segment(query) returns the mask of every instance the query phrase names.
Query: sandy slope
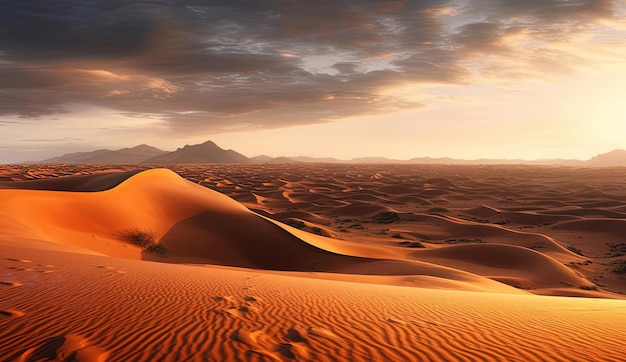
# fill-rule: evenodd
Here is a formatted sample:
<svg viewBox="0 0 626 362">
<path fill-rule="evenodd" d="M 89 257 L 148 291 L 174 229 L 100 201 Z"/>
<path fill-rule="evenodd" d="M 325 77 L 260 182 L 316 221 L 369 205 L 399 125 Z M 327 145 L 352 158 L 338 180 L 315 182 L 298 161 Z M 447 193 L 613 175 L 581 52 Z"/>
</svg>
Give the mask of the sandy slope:
<svg viewBox="0 0 626 362">
<path fill-rule="evenodd" d="M 2 246 L 0 310 L 0 359 L 4 361 L 29 361 L 49 357 L 61 361 L 74 353 L 78 360 L 147 361 L 215 360 L 286 361 L 406 361 L 410 360 L 553 361 L 620 361 L 623 357 L 623 337 L 626 332 L 626 305 L 624 301 L 580 298 L 567 298 L 449 291 L 308 279 L 211 267 L 206 268 Z M 30 261 L 18 260 L 28 255 Z"/>
<path fill-rule="evenodd" d="M 81 165 L 23 171 L 20 165 L 4 171 L 5 179 L 26 181 L 0 183 L 0 249 L 0 361 L 77 360 L 434 360 L 620 360 L 626 328 L 626 300 L 544 297 L 529 294 L 623 298 L 606 290 L 620 291 L 624 283 L 619 268 L 626 197 L 619 186 L 619 170 L 606 174 L 604 184 L 562 184 L 570 169 L 547 169 L 541 184 L 530 182 L 527 168 L 506 169 L 492 178 L 493 170 L 466 169 L 426 168 L 419 177 L 415 169 L 389 167 L 372 173 L 379 166 L 308 165 L 308 174 L 292 165 L 216 166 L 180 166 L 188 181 L 163 168 L 136 173 L 131 166 L 120 166 L 115 173 L 98 173 Z M 137 227 L 154 230 L 168 256 L 158 256 L 128 242 L 127 231 Z M 92 174 L 78 177 L 50 179 L 50 175 Z M 208 186 L 234 197 L 238 202 L 203 186 Z"/>
</svg>

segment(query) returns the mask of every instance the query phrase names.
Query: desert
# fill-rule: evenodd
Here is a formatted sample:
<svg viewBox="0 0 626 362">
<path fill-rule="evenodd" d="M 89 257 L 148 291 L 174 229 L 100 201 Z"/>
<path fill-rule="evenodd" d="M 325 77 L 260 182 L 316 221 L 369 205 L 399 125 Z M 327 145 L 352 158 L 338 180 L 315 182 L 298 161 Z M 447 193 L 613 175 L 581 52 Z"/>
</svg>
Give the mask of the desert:
<svg viewBox="0 0 626 362">
<path fill-rule="evenodd" d="M 0 174 L 0 289 L 0 354 L 3 361 L 76 360 L 80 361 L 179 360 L 325 361 L 476 360 L 509 361 L 623 361 L 623 337 L 626 333 L 626 286 L 623 232 L 626 219 L 625 169 L 513 165 L 422 165 L 262 163 L 258 164 L 113 165 L 4 165 Z M 138 233 L 160 247 L 152 248 L 137 243 Z"/>
<path fill-rule="evenodd" d="M 626 361 L 626 1 L 612 0 L 353 0 L 331 1 L 275 0 L 177 0 L 78 1 L 0 0 L 0 362 L 287 361 L 336 362 L 369 361 Z"/>
</svg>

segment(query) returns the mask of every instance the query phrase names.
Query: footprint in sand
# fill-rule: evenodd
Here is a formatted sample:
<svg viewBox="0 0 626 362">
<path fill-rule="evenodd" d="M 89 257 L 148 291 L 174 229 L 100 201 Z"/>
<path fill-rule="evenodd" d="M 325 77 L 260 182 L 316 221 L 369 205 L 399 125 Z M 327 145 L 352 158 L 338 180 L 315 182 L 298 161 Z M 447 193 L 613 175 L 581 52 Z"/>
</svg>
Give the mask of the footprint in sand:
<svg viewBox="0 0 626 362">
<path fill-rule="evenodd" d="M 259 343 L 259 337 L 265 335 L 262 330 L 249 331 L 247 330 L 241 329 L 236 331 L 231 334 L 231 339 L 235 341 L 244 343 L 252 347 L 258 347 Z"/>
<path fill-rule="evenodd" d="M 278 351 L 284 356 L 291 359 L 301 359 L 308 360 L 310 359 L 310 355 L 308 347 L 308 343 L 306 339 L 301 332 L 294 328 L 289 328 L 285 335 L 286 343 L 281 343 L 278 347 Z"/>
<path fill-rule="evenodd" d="M 34 272 L 42 274 L 49 274 L 55 272 L 56 270 L 45 269 L 27 268 L 23 268 L 12 266 L 14 267 L 7 267 L 6 269 L 21 271 Z"/>
<path fill-rule="evenodd" d="M 227 296 L 214 296 L 213 299 L 216 302 L 222 302 L 224 301 L 233 304 L 233 305 L 237 304 L 237 301 L 235 297 L 230 295 L 225 295 Z"/>
<path fill-rule="evenodd" d="M 280 343 L 276 348 L 277 352 L 283 356 L 290 359 L 301 360 L 310 360 L 311 358 L 308 348 L 304 344 L 300 343 L 293 343 L 289 342 L 287 343 Z"/>
<path fill-rule="evenodd" d="M 256 297 L 247 296 L 243 298 L 243 302 L 239 302 L 234 296 L 226 295 L 228 296 L 216 296 L 212 297 L 215 302 L 220 303 L 227 303 L 228 307 L 226 309 L 216 312 L 221 313 L 225 313 L 232 316 L 240 318 L 244 318 L 252 313 L 256 314 L 260 313 L 260 308 L 252 304 L 258 301 Z"/>
<path fill-rule="evenodd" d="M 30 263 L 33 261 L 25 259 L 11 258 L 4 258 L 5 260 L 18 262 L 25 263 Z"/>
<path fill-rule="evenodd" d="M 242 305 L 243 306 L 236 307 L 232 307 L 224 311 L 227 313 L 231 315 L 236 317 L 243 318 L 252 313 L 256 313 L 257 314 L 261 311 L 256 307 L 252 306 L 248 306 Z"/>
<path fill-rule="evenodd" d="M 110 270 L 115 270 L 115 268 L 113 267 L 108 266 L 104 265 L 97 265 L 99 266 L 95 266 L 98 268 Z"/>
<path fill-rule="evenodd" d="M 250 348 L 247 352 L 247 355 L 252 354 L 257 354 L 278 361 L 283 361 L 280 357 L 281 353 L 279 348 L 275 347 L 279 345 L 274 339 L 266 334 L 261 330 L 250 331 L 241 329 L 234 332 L 230 335 L 231 340 L 245 344 Z"/>
<path fill-rule="evenodd" d="M 15 266 L 7 267 L 7 269 L 21 271 L 36 272 L 42 274 L 48 274 L 54 272 L 55 270 L 49 268 L 55 267 L 53 265 L 36 264 L 34 267 L 21 267 Z M 32 263 L 31 260 L 15 258 L 3 258 L 6 260 L 22 263 Z"/>
<path fill-rule="evenodd" d="M 4 310 L 0 310 L 0 317 L 20 317 L 24 315 L 26 313 L 16 310 L 10 309 L 6 309 Z"/>
<path fill-rule="evenodd" d="M 307 331 L 307 334 L 325 338 L 337 340 L 341 340 L 341 338 L 335 334 L 335 333 L 328 329 L 320 327 L 310 326 Z"/>
<path fill-rule="evenodd" d="M 45 274 L 47 274 L 55 272 L 55 270 L 48 270 L 38 269 L 34 269 L 36 270 L 32 270 L 38 273 Z"/>
<path fill-rule="evenodd" d="M 290 328 L 285 335 L 285 336 L 289 341 L 294 342 L 306 342 L 306 340 L 303 336 L 301 332 L 294 328 Z"/>
<path fill-rule="evenodd" d="M 113 267 L 104 265 L 98 265 L 97 268 L 104 269 L 107 271 L 110 271 L 119 274 L 126 274 L 127 272 L 120 270 L 117 269 Z"/>
<path fill-rule="evenodd" d="M 0 281 L 0 285 L 4 286 L 15 287 L 23 286 L 25 284 L 18 282 L 12 282 Z"/>
<path fill-rule="evenodd" d="M 67 335 L 54 337 L 46 339 L 41 343 L 33 347 L 20 351 L 10 357 L 5 361 L 101 361 L 105 361 L 110 353 L 102 348 L 91 343 L 88 339 L 76 334 L 69 334 Z"/>
</svg>

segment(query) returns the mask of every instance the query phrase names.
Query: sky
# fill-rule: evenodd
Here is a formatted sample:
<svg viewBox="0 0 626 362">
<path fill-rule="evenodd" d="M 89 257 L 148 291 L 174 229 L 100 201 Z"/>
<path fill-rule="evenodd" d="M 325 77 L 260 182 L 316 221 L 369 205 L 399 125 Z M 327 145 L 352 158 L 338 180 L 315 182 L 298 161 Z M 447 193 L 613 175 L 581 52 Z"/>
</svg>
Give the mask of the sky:
<svg viewBox="0 0 626 362">
<path fill-rule="evenodd" d="M 598 0 L 339 0 L 179 0 L 3 0 L 0 4 L 0 164 L 39 160 L 70 152 L 120 148 L 146 144 L 168 150 L 209 140 L 247 155 L 306 156 L 347 158 L 372 156 L 406 159 L 414 157 L 495 158 L 587 158 L 618 148 L 626 148 L 626 1 Z"/>
</svg>

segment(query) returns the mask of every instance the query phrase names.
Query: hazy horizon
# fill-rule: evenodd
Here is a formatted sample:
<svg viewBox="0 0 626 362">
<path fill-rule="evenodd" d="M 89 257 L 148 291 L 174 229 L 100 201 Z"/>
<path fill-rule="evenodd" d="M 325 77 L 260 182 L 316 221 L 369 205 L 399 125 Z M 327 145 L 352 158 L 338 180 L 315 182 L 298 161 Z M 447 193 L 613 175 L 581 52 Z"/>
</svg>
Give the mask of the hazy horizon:
<svg viewBox="0 0 626 362">
<path fill-rule="evenodd" d="M 622 1 L 532 1 L 510 0 L 354 1 L 303 3 L 283 1 L 181 1 L 82 2 L 68 0 L 51 3 L 24 1 L 0 5 L 0 132 L 0 164 L 40 160 L 72 152 L 130 147 L 143 143 L 167 150 L 210 140 L 246 155 L 333 157 L 341 159 L 384 157 L 403 160 L 418 157 L 448 157 L 458 159 L 585 159 L 626 146 L 626 4 Z"/>
<path fill-rule="evenodd" d="M 217 144 L 217 146 L 225 150 L 230 149 L 242 154 L 248 158 L 252 158 L 260 156 L 266 156 L 274 158 L 284 157 L 289 158 L 334 159 L 338 161 L 349 161 L 361 159 L 386 159 L 392 161 L 408 161 L 414 159 L 426 158 L 435 159 L 449 159 L 468 162 L 481 160 L 526 161 L 530 162 L 539 161 L 559 160 L 566 161 L 587 161 L 598 155 L 593 155 L 586 158 L 537 158 L 533 159 L 517 158 L 497 158 L 493 157 L 485 158 L 460 158 L 444 156 L 435 157 L 426 155 L 419 155 L 406 158 L 394 158 L 377 155 L 366 155 L 349 158 L 343 158 L 332 156 L 313 156 L 302 154 L 269 155 L 260 153 L 248 154 L 241 153 L 237 149 L 233 149 L 224 145 Z M 120 148 L 110 147 L 86 149 L 62 154 L 51 155 L 44 159 L 23 160 L 17 163 L 27 162 L 31 163 L 73 154 L 78 153 L 86 153 L 103 150 L 116 151 L 123 149 L 144 146 L 154 147 L 166 152 L 172 152 L 177 150 L 186 146 L 195 146 L 193 145 L 180 145 L 173 149 L 164 149 L 151 145 L 142 143 L 133 146 Z M 621 149 L 616 149 L 601 153 L 606 154 L 615 151 L 621 151 Z M 10 164 L 1 162 L 0 164 Z"/>
</svg>

